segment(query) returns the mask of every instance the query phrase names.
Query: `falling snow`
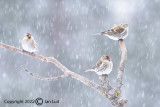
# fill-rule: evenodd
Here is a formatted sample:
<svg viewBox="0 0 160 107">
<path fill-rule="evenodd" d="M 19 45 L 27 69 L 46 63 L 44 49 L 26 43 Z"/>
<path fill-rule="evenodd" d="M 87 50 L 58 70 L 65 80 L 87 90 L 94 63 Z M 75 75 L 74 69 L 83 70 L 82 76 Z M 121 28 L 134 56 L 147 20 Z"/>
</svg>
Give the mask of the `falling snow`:
<svg viewBox="0 0 160 107">
<path fill-rule="evenodd" d="M 115 86 L 118 66 L 120 59 L 120 51 L 118 42 L 110 39 L 104 36 L 93 36 L 91 35 L 111 28 L 114 24 L 127 23 L 129 24 L 129 34 L 125 41 L 127 48 L 128 55 L 123 81 L 122 96 L 128 100 L 126 107 L 159 107 L 160 103 L 159 99 L 160 87 L 159 83 L 160 79 L 160 69 L 159 71 L 160 63 L 160 48 L 159 50 L 160 42 L 159 31 L 160 25 L 159 15 L 160 5 L 160 0 L 152 0 L 152 2 L 141 0 L 117 0 L 113 1 L 107 0 L 48 0 L 33 0 L 29 1 L 15 0 L 17 1 L 9 0 L 1 0 L 0 5 L 0 42 L 15 46 L 22 49 L 20 40 L 21 41 L 25 33 L 30 32 L 35 39 L 38 45 L 38 54 L 55 58 L 72 71 L 81 75 L 99 84 L 98 76 L 94 73 L 84 73 L 83 71 L 93 66 L 100 57 L 105 54 L 108 54 L 112 59 L 114 68 L 109 77 L 112 86 Z M 43 107 L 100 107 L 111 107 L 110 102 L 94 90 L 86 86 L 80 82 L 70 77 L 56 81 L 43 81 L 33 78 L 21 69 L 20 66 L 23 65 L 36 75 L 47 77 L 57 76 L 64 73 L 54 65 L 49 63 L 46 63 L 36 59 L 16 53 L 0 47 L 0 102 L 0 106 L 5 107 L 10 107 L 10 105 L 6 105 L 3 101 L 5 99 L 34 99 L 38 97 L 50 100 L 60 100 L 60 104 L 44 104 Z M 27 106 L 35 107 L 35 104 L 21 105 L 15 105 L 15 107 Z"/>
</svg>

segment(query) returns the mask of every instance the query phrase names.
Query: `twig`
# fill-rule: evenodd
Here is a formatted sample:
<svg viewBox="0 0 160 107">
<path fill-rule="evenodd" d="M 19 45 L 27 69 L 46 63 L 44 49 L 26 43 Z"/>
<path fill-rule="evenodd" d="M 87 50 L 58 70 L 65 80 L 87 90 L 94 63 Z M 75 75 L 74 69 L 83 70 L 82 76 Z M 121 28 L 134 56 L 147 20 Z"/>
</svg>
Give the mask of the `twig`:
<svg viewBox="0 0 160 107">
<path fill-rule="evenodd" d="M 112 88 L 109 83 L 106 83 L 107 86 L 106 87 L 100 86 L 91 81 L 84 77 L 78 74 L 73 72 L 68 69 L 57 60 L 53 57 L 45 57 L 41 55 L 37 54 L 32 54 L 27 52 L 23 52 L 23 51 L 15 47 L 1 43 L 0 42 L 0 47 L 3 47 L 10 50 L 20 53 L 24 55 L 31 56 L 31 57 L 39 59 L 46 62 L 50 62 L 54 64 L 66 74 L 71 77 L 77 80 L 78 80 L 84 84 L 92 88 L 101 93 L 106 97 L 107 97 L 110 102 L 111 102 L 112 106 L 116 106 L 114 107 L 120 106 L 122 107 L 126 102 L 127 100 L 120 99 L 120 96 L 116 94 L 118 94 L 117 91 Z M 109 98 L 108 96 L 109 94 Z"/>
<path fill-rule="evenodd" d="M 56 77 L 47 78 L 38 76 L 34 74 L 22 65 L 20 67 L 24 69 L 24 71 L 25 71 L 32 76 L 38 79 L 43 80 L 54 80 L 52 81 L 58 80 L 62 78 L 64 78 L 68 76 L 69 75 L 64 74 Z"/>
<path fill-rule="evenodd" d="M 127 50 L 125 44 L 123 40 L 119 40 L 119 42 L 122 54 L 121 55 L 121 59 L 120 64 L 118 70 L 117 83 L 117 90 L 120 94 L 121 92 L 121 88 L 123 84 L 122 85 L 122 80 L 125 66 L 125 64 L 127 57 Z"/>
<path fill-rule="evenodd" d="M 80 75 L 70 71 L 71 70 L 69 70 L 64 66 L 57 60 L 53 57 L 45 57 L 41 55 L 37 54 L 33 53 L 35 54 L 32 54 L 28 52 L 23 51 L 15 47 L 1 43 L 0 42 L 0 46 L 6 48 L 10 50 L 15 51 L 24 55 L 31 56 L 31 57 L 39 59 L 46 62 L 50 62 L 54 64 L 66 74 L 72 77 L 73 78 L 74 78 L 82 82 L 86 85 L 92 88 L 96 89 L 100 89 L 100 86 L 90 81 L 84 77 Z"/>
</svg>

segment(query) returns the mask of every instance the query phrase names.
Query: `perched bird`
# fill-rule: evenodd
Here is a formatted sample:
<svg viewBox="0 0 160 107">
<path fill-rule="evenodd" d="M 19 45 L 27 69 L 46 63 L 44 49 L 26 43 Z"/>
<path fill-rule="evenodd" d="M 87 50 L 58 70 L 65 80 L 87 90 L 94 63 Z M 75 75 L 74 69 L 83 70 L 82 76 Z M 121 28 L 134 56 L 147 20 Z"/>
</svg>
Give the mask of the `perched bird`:
<svg viewBox="0 0 160 107">
<path fill-rule="evenodd" d="M 33 35 L 32 37 L 30 33 L 26 33 L 24 36 L 24 37 L 21 42 L 23 50 L 28 52 L 33 53 L 37 52 L 37 45 L 33 37 Z"/>
<path fill-rule="evenodd" d="M 100 74 L 100 78 L 99 79 L 101 80 L 102 84 L 106 78 L 111 71 L 112 71 L 113 65 L 113 64 L 110 57 L 108 55 L 104 55 L 97 61 L 96 65 L 95 65 L 90 69 L 86 70 L 85 72 L 93 71 L 97 73 L 99 76 Z"/>
<path fill-rule="evenodd" d="M 125 23 L 118 25 L 114 25 L 110 30 L 106 31 L 100 33 L 100 35 L 104 35 L 109 37 L 111 39 L 116 40 L 125 39 L 128 35 L 128 31 L 129 25 L 127 24 L 123 24 Z"/>
</svg>

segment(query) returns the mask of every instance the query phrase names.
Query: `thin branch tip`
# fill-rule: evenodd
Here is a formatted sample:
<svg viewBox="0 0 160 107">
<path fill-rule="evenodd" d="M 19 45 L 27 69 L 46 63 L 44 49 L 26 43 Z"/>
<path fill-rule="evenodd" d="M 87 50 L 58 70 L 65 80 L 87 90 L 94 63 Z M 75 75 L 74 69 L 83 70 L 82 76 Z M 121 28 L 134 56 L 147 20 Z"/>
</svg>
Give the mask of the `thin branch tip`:
<svg viewBox="0 0 160 107">
<path fill-rule="evenodd" d="M 48 78 L 44 77 L 41 77 L 34 74 L 22 65 L 20 67 L 24 69 L 24 71 L 25 71 L 33 77 L 37 79 L 44 80 L 52 80 L 53 81 L 61 79 L 66 77 L 69 76 L 65 74 L 55 77 Z"/>
</svg>

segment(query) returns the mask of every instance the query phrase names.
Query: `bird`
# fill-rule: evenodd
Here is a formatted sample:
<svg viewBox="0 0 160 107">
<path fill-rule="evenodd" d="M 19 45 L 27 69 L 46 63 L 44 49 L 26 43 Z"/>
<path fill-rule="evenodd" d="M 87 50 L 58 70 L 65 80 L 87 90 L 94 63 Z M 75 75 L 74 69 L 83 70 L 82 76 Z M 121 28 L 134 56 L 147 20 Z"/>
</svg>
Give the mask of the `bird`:
<svg viewBox="0 0 160 107">
<path fill-rule="evenodd" d="M 119 25 L 115 25 L 114 23 L 114 26 L 110 29 L 106 31 L 100 33 L 99 35 L 104 35 L 109 37 L 110 39 L 115 40 L 121 40 L 125 39 L 128 35 L 128 31 L 129 25 L 124 23 L 123 23 Z"/>
<path fill-rule="evenodd" d="M 26 33 L 24 36 L 24 37 L 21 42 L 23 50 L 23 51 L 27 51 L 28 52 L 33 53 L 37 52 L 37 47 L 36 40 L 35 42 L 33 35 L 32 37 L 30 33 Z"/>
<path fill-rule="evenodd" d="M 88 72 L 93 71 L 100 76 L 99 77 L 99 78 L 102 83 L 103 83 L 108 76 L 108 74 L 110 74 L 112 70 L 113 66 L 113 64 L 111 58 L 107 55 L 103 55 L 91 69 L 88 69 L 84 72 Z"/>
</svg>

